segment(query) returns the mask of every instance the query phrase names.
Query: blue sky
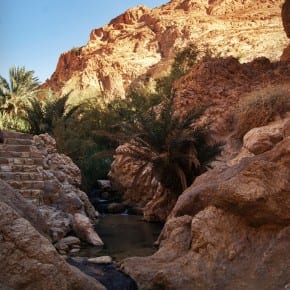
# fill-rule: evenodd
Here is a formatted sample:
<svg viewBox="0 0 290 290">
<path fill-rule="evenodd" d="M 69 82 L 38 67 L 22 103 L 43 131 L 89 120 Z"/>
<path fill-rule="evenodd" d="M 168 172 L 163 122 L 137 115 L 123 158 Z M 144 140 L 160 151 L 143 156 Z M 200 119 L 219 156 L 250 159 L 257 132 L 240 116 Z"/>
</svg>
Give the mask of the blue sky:
<svg viewBox="0 0 290 290">
<path fill-rule="evenodd" d="M 0 58 L 0 74 L 8 79 L 8 71 L 11 66 L 24 66 L 28 70 L 34 70 L 36 75 L 42 82 L 49 78 L 54 71 L 59 57 L 61 53 L 76 47 L 86 44 L 89 38 L 90 31 L 95 28 L 100 27 L 106 24 L 113 18 L 124 12 L 127 9 L 141 4 L 151 8 L 156 7 L 169 2 L 169 0 L 65 0 L 0 0 L 0 35 L 1 39 Z"/>
</svg>

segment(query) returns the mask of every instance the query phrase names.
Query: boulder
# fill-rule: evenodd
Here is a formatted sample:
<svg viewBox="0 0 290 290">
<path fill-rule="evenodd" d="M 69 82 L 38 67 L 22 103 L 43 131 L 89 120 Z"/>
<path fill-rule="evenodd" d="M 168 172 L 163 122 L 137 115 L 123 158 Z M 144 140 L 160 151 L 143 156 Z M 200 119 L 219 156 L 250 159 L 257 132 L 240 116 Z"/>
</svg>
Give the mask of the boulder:
<svg viewBox="0 0 290 290">
<path fill-rule="evenodd" d="M 39 207 L 40 211 L 45 217 L 46 222 L 50 228 L 50 232 L 52 240 L 55 242 L 65 237 L 68 232 L 72 229 L 72 225 L 73 215 L 78 213 L 84 216 L 88 216 L 91 221 L 94 221 L 96 217 L 96 212 L 93 206 L 90 202 L 86 193 L 80 190 L 79 187 L 81 184 L 81 174 L 79 169 L 68 156 L 57 153 L 56 144 L 55 140 L 49 134 L 42 134 L 33 137 L 34 144 L 35 150 L 42 156 L 43 162 L 43 172 L 44 184 L 43 203 Z"/>
<path fill-rule="evenodd" d="M 63 211 L 51 206 L 39 206 L 38 209 L 40 213 L 45 220 L 46 223 L 49 228 L 49 230 L 50 236 L 53 242 L 59 241 L 63 238 L 71 231 L 72 227 L 72 215 L 64 212 Z"/>
<path fill-rule="evenodd" d="M 88 262 L 92 263 L 101 264 L 111 264 L 113 260 L 112 261 L 112 257 L 108 256 L 102 256 L 94 258 L 90 258 L 89 257 Z"/>
<path fill-rule="evenodd" d="M 40 234 L 32 224 L 27 220 L 20 216 L 18 212 L 12 208 L 9 204 L 0 200 L 0 254 L 1 258 L 0 271 L 0 289 L 7 290 L 32 290 L 36 289 L 55 290 L 85 290 L 89 289 L 96 290 L 106 290 L 101 284 L 68 264 L 58 254 L 50 241 Z"/>
<path fill-rule="evenodd" d="M 112 185 L 110 180 L 97 180 L 97 184 L 98 188 L 104 191 L 109 190 L 111 189 Z"/>
<path fill-rule="evenodd" d="M 290 137 L 286 137 L 264 153 L 242 159 L 234 165 L 216 168 L 205 173 L 197 178 L 193 184 L 179 198 L 166 223 L 159 240 L 160 247 L 156 253 L 149 257 L 125 259 L 122 263 L 122 268 L 136 280 L 140 289 L 183 289 L 187 290 L 216 289 L 234 290 L 250 289 L 265 289 L 269 290 L 284 289 L 289 286 L 290 268 L 290 157 Z"/>
<path fill-rule="evenodd" d="M 174 208 L 171 213 L 171 216 L 181 216 L 185 214 L 195 214 L 207 206 L 212 205 L 232 211 L 237 214 L 242 215 L 249 224 L 256 225 L 271 223 L 276 224 L 287 224 L 290 220 L 290 201 L 288 197 L 289 191 L 289 181 L 288 177 L 290 168 L 290 138 L 288 137 L 280 142 L 271 150 L 257 156 L 242 159 L 240 163 L 222 170 L 218 169 L 211 170 L 197 178 L 193 185 L 186 190 L 179 198 Z"/>
<path fill-rule="evenodd" d="M 1 179 L 0 180 L 0 201 L 6 204 L 14 210 L 22 217 L 26 219 L 36 228 L 38 232 L 50 239 L 51 235 L 50 228 L 45 217 L 41 213 L 36 205 L 28 202 L 26 200 L 18 191 L 14 189 Z"/>
<path fill-rule="evenodd" d="M 72 236 L 67 236 L 59 241 L 55 244 L 54 245 L 57 250 L 62 254 L 65 254 L 71 251 L 72 250 L 77 249 L 79 252 L 80 246 L 80 239 L 76 237 Z"/>
<path fill-rule="evenodd" d="M 284 121 L 279 121 L 274 124 L 252 129 L 244 135 L 243 140 L 243 146 L 255 155 L 260 154 L 273 148 L 276 143 L 280 142 L 283 138 L 283 133 Z"/>
<path fill-rule="evenodd" d="M 100 237 L 99 236 L 95 231 L 88 217 L 78 213 L 76 213 L 73 217 L 73 229 L 77 235 L 79 237 L 84 241 L 96 246 L 103 246 L 104 244 Z"/>
</svg>

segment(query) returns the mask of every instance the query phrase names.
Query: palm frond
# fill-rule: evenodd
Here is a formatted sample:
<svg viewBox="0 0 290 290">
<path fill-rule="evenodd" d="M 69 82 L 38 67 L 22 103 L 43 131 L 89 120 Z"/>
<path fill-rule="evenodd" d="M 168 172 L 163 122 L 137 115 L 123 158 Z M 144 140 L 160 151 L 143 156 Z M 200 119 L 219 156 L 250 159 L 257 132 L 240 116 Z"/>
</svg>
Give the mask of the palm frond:
<svg viewBox="0 0 290 290">
<path fill-rule="evenodd" d="M 204 164 L 217 154 L 219 151 L 209 143 L 207 130 L 196 123 L 198 119 L 204 112 L 207 107 L 194 108 L 182 118 L 178 117 L 174 114 L 174 95 L 165 99 L 163 103 L 156 108 L 150 108 L 135 117 L 134 122 L 123 122 L 121 131 L 131 138 L 130 144 L 134 146 L 124 146 L 117 150 L 117 154 L 128 156 L 136 160 L 142 161 L 152 165 L 155 178 L 166 187 L 174 191 L 180 192 L 187 186 L 191 184 L 196 175 L 200 173 Z"/>
<path fill-rule="evenodd" d="M 5 99 L 10 96 L 10 87 L 8 82 L 5 78 L 0 75 L 0 96 L 2 100 L 2 103 L 4 103 Z"/>
</svg>

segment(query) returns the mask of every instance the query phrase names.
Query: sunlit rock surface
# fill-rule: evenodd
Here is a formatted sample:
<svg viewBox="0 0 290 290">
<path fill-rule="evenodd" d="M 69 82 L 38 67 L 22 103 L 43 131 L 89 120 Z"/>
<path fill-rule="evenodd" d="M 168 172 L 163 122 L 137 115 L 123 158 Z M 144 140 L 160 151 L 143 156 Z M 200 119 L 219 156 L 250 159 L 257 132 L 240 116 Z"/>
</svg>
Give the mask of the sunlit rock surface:
<svg viewBox="0 0 290 290">
<path fill-rule="evenodd" d="M 72 229 L 73 214 L 78 213 L 88 217 L 92 222 L 95 218 L 95 210 L 89 201 L 87 195 L 79 189 L 81 181 L 81 174 L 79 168 L 74 164 L 70 158 L 57 152 L 55 140 L 47 134 L 33 136 L 25 134 L 13 132 L 3 131 L 3 143 L 0 144 L 0 179 L 6 182 L 17 191 L 32 205 L 36 208 L 35 217 L 41 216 L 40 223 L 46 224 L 46 231 L 54 243 L 67 235 Z M 27 217 L 34 216 L 27 209 Z M 14 200 L 9 202 L 13 206 Z M 0 195 L 5 195 L 5 190 Z"/>
<path fill-rule="evenodd" d="M 31 290 L 35 289 L 56 290 L 84 290 L 88 289 L 101 290 L 106 290 L 103 286 L 93 279 L 85 275 L 75 268 L 68 265 L 58 253 L 49 240 L 40 232 L 45 232 L 45 225 L 40 225 L 44 222 L 36 217 L 39 216 L 37 209 L 26 200 L 8 185 L 0 179 L 0 187 L 1 191 L 0 198 L 0 254 L 1 258 L 0 273 L 0 290 Z"/>
<path fill-rule="evenodd" d="M 270 0 L 262 1 L 250 0 L 244 1 L 240 0 L 214 1 L 204 0 L 194 1 L 174 0 L 153 10 L 142 6 L 133 7 L 104 26 L 91 31 L 89 42 L 80 48 L 75 48 L 61 55 L 54 73 L 44 86 L 65 93 L 69 92 L 73 89 L 72 94 L 74 98 L 91 96 L 99 93 L 108 97 L 123 96 L 130 85 L 138 79 L 156 78 L 169 69 L 172 60 L 177 50 L 191 43 L 196 44 L 200 50 L 205 51 L 209 49 L 216 56 L 233 56 L 244 62 L 263 56 L 273 60 L 279 59 L 288 41 L 283 29 L 281 18 L 281 7 L 283 0 Z"/>
<path fill-rule="evenodd" d="M 138 283 L 140 289 L 180 289 L 190 290 L 199 289 L 282 289 L 289 285 L 290 269 L 290 172 L 290 138 L 286 137 L 281 141 L 275 144 L 273 148 L 263 153 L 243 159 L 236 165 L 216 168 L 200 176 L 179 198 L 168 219 L 160 239 L 160 249 L 152 256 L 144 258 L 127 258 L 122 265 L 123 269 L 131 275 Z"/>
</svg>

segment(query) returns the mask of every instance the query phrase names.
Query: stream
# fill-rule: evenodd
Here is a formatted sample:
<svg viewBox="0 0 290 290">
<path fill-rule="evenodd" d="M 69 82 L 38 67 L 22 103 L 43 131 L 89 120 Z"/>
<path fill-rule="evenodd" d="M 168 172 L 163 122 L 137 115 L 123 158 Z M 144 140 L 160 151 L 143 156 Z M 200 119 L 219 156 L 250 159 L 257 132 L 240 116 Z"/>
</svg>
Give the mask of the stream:
<svg viewBox="0 0 290 290">
<path fill-rule="evenodd" d="M 108 255 L 112 257 L 114 261 L 119 261 L 125 258 L 133 256 L 147 256 L 152 254 L 157 250 L 154 246 L 154 243 L 157 239 L 164 225 L 160 223 L 149 223 L 142 220 L 142 216 L 132 215 L 123 215 L 109 214 L 100 216 L 98 223 L 95 226 L 96 231 L 104 242 L 104 247 L 100 248 L 87 244 L 82 246 L 81 251 L 76 254 L 77 256 L 90 257 L 94 257 Z"/>
<path fill-rule="evenodd" d="M 81 250 L 75 254 L 70 255 L 67 260 L 68 263 L 77 267 L 88 275 L 93 277 L 104 285 L 109 290 L 137 290 L 138 288 L 136 282 L 130 277 L 118 269 L 115 262 L 118 262 L 125 258 L 135 256 L 147 256 L 151 255 L 158 249 L 154 247 L 154 243 L 157 239 L 164 225 L 160 223 L 149 223 L 142 220 L 142 216 L 122 214 L 107 214 L 100 216 L 98 221 L 95 226 L 95 229 L 105 244 L 103 247 L 98 247 L 87 244 L 82 244 Z M 97 257 L 99 256 L 111 256 L 114 262 L 110 264 L 96 264 L 89 262 L 87 258 Z"/>
</svg>

